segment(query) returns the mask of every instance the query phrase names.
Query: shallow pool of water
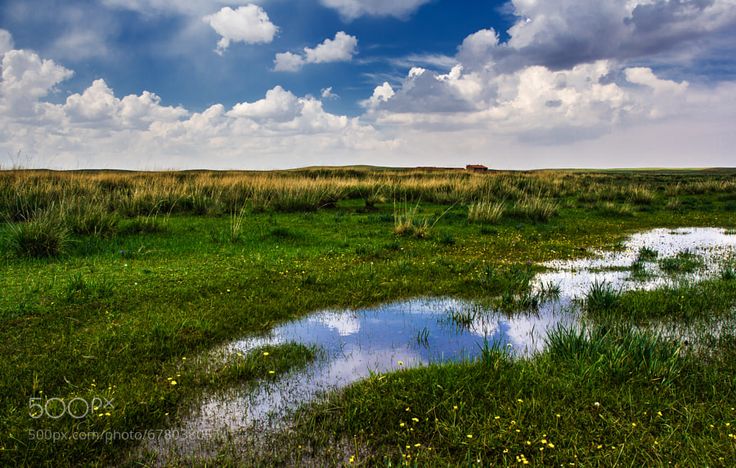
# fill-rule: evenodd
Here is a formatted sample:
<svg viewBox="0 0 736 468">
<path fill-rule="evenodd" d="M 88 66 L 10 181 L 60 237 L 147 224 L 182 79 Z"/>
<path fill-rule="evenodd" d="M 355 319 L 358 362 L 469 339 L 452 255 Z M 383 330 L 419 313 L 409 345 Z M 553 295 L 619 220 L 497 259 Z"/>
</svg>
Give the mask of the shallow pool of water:
<svg viewBox="0 0 736 468">
<path fill-rule="evenodd" d="M 547 262 L 542 265 L 550 270 L 536 275 L 535 282 L 537 286 L 551 283 L 559 286 L 562 298 L 581 298 L 595 282 L 608 282 L 616 289 L 624 290 L 641 289 L 650 290 L 668 284 L 685 280 L 696 281 L 704 279 L 719 271 L 724 261 L 732 261 L 736 259 L 736 236 L 723 229 L 717 228 L 680 228 L 678 229 L 656 229 L 634 234 L 628 238 L 618 251 L 595 251 L 591 257 L 572 260 L 560 260 Z M 674 257 L 683 252 L 689 252 L 700 258 L 703 263 L 702 267 L 686 275 L 670 275 L 663 272 L 658 263 L 664 259 Z M 641 248 L 646 248 L 657 252 L 657 259 L 643 263 L 645 275 L 634 275 L 629 268 L 637 259 Z"/>
<path fill-rule="evenodd" d="M 316 312 L 300 320 L 277 326 L 268 336 L 248 337 L 228 345 L 226 352 L 247 353 L 262 346 L 291 342 L 316 346 L 322 350 L 322 357 L 305 369 L 259 385 L 256 389 L 238 389 L 208 398 L 186 423 L 188 428 L 197 430 L 232 429 L 274 424 L 300 405 L 376 373 L 391 371 L 435 363 L 477 358 L 486 344 L 504 347 L 517 356 L 528 355 L 543 349 L 548 330 L 559 325 L 571 326 L 579 323 L 580 313 L 574 301 L 586 293 L 594 282 L 608 281 L 620 289 L 654 288 L 670 281 L 680 281 L 685 278 L 666 275 L 657 266 L 657 261 L 688 251 L 703 258 L 704 266 L 686 277 L 693 281 L 714 274 L 723 260 L 733 256 L 736 251 L 736 236 L 714 228 L 657 229 L 631 236 L 621 249 L 613 252 L 597 252 L 588 259 L 549 262 L 543 265 L 549 270 L 535 276 L 534 285 L 553 283 L 560 287 L 559 300 L 544 303 L 536 310 L 511 316 L 483 308 L 471 302 L 445 298 L 428 298 L 397 302 L 361 310 L 332 310 Z M 646 264 L 648 277 L 635 279 L 627 269 L 636 259 L 642 246 L 658 251 L 658 260 Z"/>
</svg>

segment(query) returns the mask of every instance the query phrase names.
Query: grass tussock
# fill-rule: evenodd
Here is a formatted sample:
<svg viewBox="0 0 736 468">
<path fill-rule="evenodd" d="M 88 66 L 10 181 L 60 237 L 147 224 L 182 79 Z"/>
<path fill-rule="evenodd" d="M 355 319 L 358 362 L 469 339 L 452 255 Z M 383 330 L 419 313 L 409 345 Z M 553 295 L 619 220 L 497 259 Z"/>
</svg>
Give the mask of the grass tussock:
<svg viewBox="0 0 736 468">
<path fill-rule="evenodd" d="M 510 211 L 511 216 L 527 219 L 532 221 L 543 222 L 549 221 L 553 217 L 557 215 L 559 210 L 559 204 L 555 201 L 537 196 L 528 196 L 515 203 Z"/>
<path fill-rule="evenodd" d="M 495 224 L 500 222 L 506 211 L 505 203 L 501 201 L 497 202 L 483 200 L 469 204 L 468 212 L 468 221 L 474 223 L 482 223 Z"/>
<path fill-rule="evenodd" d="M 659 261 L 659 265 L 662 271 L 669 274 L 680 274 L 691 273 L 703 267 L 704 265 L 702 258 L 691 252 L 685 251 L 686 252 L 681 252 L 674 256 L 664 258 Z"/>
<path fill-rule="evenodd" d="M 69 231 L 63 222 L 53 210 L 48 210 L 41 213 L 34 213 L 29 221 L 11 224 L 8 229 L 7 242 L 11 251 L 18 257 L 43 258 L 51 258 L 58 257 L 66 252 L 70 242 Z"/>
</svg>

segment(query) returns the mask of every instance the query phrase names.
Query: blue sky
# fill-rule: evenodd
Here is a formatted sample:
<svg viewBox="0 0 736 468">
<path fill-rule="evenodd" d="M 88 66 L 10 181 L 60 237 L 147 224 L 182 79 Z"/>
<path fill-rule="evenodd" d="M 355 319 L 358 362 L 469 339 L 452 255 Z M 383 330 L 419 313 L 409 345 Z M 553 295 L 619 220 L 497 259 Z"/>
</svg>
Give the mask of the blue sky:
<svg viewBox="0 0 736 468">
<path fill-rule="evenodd" d="M 674 166 L 733 166 L 736 86 L 736 3 L 732 0 L 545 0 L 486 1 L 482 0 L 168 0 L 5 0 L 0 6 L 0 55 L 3 59 L 0 86 L 0 163 L 66 168 L 86 167 L 157 168 L 277 168 L 316 164 L 457 165 L 476 161 L 503 168 Z"/>
</svg>

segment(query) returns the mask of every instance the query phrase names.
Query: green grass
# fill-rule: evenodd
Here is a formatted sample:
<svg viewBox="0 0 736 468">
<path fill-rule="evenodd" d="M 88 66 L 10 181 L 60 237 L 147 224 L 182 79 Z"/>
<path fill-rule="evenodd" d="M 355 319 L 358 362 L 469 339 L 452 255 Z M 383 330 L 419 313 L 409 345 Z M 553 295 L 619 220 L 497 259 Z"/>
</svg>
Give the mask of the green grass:
<svg viewBox="0 0 736 468">
<path fill-rule="evenodd" d="M 303 410 L 297 431 L 267 455 L 269 460 L 288 463 L 293 444 L 308 448 L 311 457 L 331 463 L 346 463 L 351 455 L 362 465 L 410 462 L 422 465 L 517 465 L 517 458 L 522 456 L 535 465 L 613 465 L 620 463 L 642 466 L 674 464 L 709 466 L 726 464 L 735 456 L 732 425 L 736 424 L 736 411 L 732 407 L 735 388 L 732 379 L 720 380 L 724 372 L 733 372 L 734 335 L 726 335 L 717 344 L 718 357 L 705 360 L 697 354 L 685 354 L 680 345 L 654 335 L 625 328 L 607 329 L 595 328 L 579 331 L 561 329 L 551 335 L 548 351 L 532 360 L 512 360 L 503 350 L 488 349 L 478 361 L 409 370 L 372 378 L 348 388 L 324 403 Z M 330 450 L 336 446 L 345 447 L 336 453 Z"/>
<path fill-rule="evenodd" d="M 63 221 L 51 210 L 37 213 L 28 221 L 10 224 L 6 234 L 9 250 L 18 257 L 45 258 L 57 257 L 66 253 L 70 240 L 69 231 Z"/>
<path fill-rule="evenodd" d="M 700 319 L 723 318 L 732 313 L 736 304 L 736 279 L 727 275 L 720 275 L 722 277 L 697 283 L 685 283 L 664 286 L 651 291 L 635 290 L 620 293 L 605 285 L 594 285 L 586 299 L 586 311 L 599 319 L 610 318 L 636 324 L 656 320 L 665 320 L 677 323 L 688 323 Z"/>
<path fill-rule="evenodd" d="M 664 258 L 659 261 L 659 265 L 662 270 L 663 271 L 669 274 L 676 274 L 691 273 L 697 270 L 703 266 L 703 262 L 701 258 L 690 252 L 681 252 L 676 255 L 677 256 Z"/>
<path fill-rule="evenodd" d="M 314 349 L 269 350 L 278 366 L 249 358 L 206 367 L 202 358 L 221 345 L 245 335 L 265 333 L 281 322 L 324 308 L 359 307 L 396 299 L 431 295 L 478 299 L 495 303 L 510 312 L 543 299 L 528 292 L 538 261 L 584 256 L 588 248 L 608 248 L 635 231 L 654 227 L 711 226 L 736 227 L 736 215 L 719 196 L 731 187 L 732 174 L 642 172 L 489 175 L 478 191 L 523 207 L 524 193 L 544 194 L 523 210 L 512 209 L 491 227 L 469 223 L 467 207 L 475 195 L 455 182 L 425 190 L 420 184 L 389 186 L 365 208 L 366 191 L 350 188 L 326 192 L 316 185 L 301 202 L 298 193 L 261 190 L 254 199 L 248 187 L 221 189 L 206 184 L 185 196 L 130 196 L 148 175 L 103 179 L 97 184 L 113 197 L 104 201 L 113 223 L 92 214 L 74 230 L 70 218 L 51 225 L 36 213 L 53 210 L 65 191 L 44 187 L 42 176 L 20 199 L 11 190 L 15 182 L 0 186 L 0 240 L 0 464 L 65 466 L 83 463 L 102 465 L 137 461 L 134 443 L 57 443 L 29 439 L 29 429 L 117 431 L 174 428 L 198 398 L 220 386 L 241 385 L 303 364 L 313 357 Z M 580 344 L 580 357 L 551 353 L 534 360 L 510 361 L 501 350 L 488 349 L 481 361 L 400 372 L 358 384 L 306 416 L 304 432 L 281 434 L 273 460 L 306 460 L 347 461 L 352 452 L 382 460 L 402 461 L 408 444 L 412 460 L 465 465 L 480 457 L 487 464 L 513 464 L 528 439 L 538 450 L 522 452 L 534 463 L 575 461 L 589 465 L 640 464 L 725 465 L 719 458 L 733 460 L 733 446 L 722 424 L 733 419 L 733 339 L 723 338 L 712 346 L 719 351 L 706 359 L 684 356 L 664 385 L 636 356 L 671 349 L 635 335 L 636 348 L 623 331 L 593 344 Z M 603 323 L 617 316 L 623 324 L 669 317 L 692 320 L 708 314 L 725 317 L 733 298 L 733 281 L 724 277 L 683 291 L 682 301 L 672 291 L 639 296 L 625 293 L 598 311 Z M 114 397 L 112 415 L 85 419 L 32 419 L 28 413 L 30 398 L 70 398 Z M 414 225 L 429 220 L 429 235 L 396 235 L 395 211 L 390 199 L 407 199 Z M 616 202 L 637 204 L 637 216 L 611 217 L 595 208 L 598 198 L 614 192 Z M 217 451 L 200 456 L 223 463 L 269 462 L 270 452 L 218 456 Z M 591 377 L 579 374 L 612 349 L 625 359 L 598 365 L 620 366 L 615 378 L 598 369 Z M 537 453 L 544 433 L 555 446 L 551 455 Z M 194 190 L 191 174 L 165 175 Z M 677 212 L 665 209 L 665 192 L 681 201 Z M 626 187 L 646 185 L 654 196 L 634 195 Z M 59 248 L 22 247 L 18 245 L 44 246 L 46 237 L 60 239 Z M 435 449 L 433 455 L 413 448 L 414 442 Z M 604 417 L 591 409 L 597 400 L 605 410 Z M 306 172 L 302 176 L 317 180 L 325 174 Z M 408 432 L 412 416 L 423 422 Z M 658 410 L 667 416 L 663 424 L 653 416 Z M 345 175 L 360 181 L 362 171 Z M 509 421 L 523 427 L 516 433 Z"/>
</svg>

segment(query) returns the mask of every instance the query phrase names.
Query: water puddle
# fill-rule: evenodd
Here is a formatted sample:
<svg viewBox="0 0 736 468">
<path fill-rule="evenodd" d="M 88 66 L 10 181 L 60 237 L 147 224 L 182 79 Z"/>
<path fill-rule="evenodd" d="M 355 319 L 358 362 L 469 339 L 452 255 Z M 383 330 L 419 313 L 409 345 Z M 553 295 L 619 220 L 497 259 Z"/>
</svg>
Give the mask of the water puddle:
<svg viewBox="0 0 736 468">
<path fill-rule="evenodd" d="M 616 289 L 624 290 L 641 289 L 649 290 L 682 280 L 697 281 L 713 276 L 721 267 L 724 262 L 736 260 L 736 236 L 727 230 L 716 228 L 682 228 L 678 229 L 656 229 L 631 235 L 619 250 L 596 252 L 593 257 L 571 260 L 550 261 L 542 264 L 551 271 L 538 274 L 535 279 L 537 286 L 544 284 L 553 284 L 559 286 L 562 297 L 572 298 L 584 296 L 594 283 L 608 282 Z M 672 260 L 682 257 L 690 258 L 692 270 L 683 274 L 677 274 L 677 263 Z M 642 257 L 639 270 L 630 268 Z"/>
<path fill-rule="evenodd" d="M 666 273 L 668 260 L 688 251 L 688 258 L 698 258 L 697 267 L 685 275 L 689 279 L 701 279 L 716 272 L 724 258 L 732 257 L 736 251 L 736 236 L 716 228 L 671 229 L 656 229 L 631 236 L 619 251 L 597 252 L 593 257 L 577 260 L 548 262 L 543 265 L 549 270 L 535 276 L 533 283 L 538 289 L 551 283 L 559 286 L 559 297 L 554 301 L 543 303 L 534 311 L 511 315 L 483 308 L 471 302 L 445 298 L 429 298 L 404 301 L 361 310 L 321 311 L 296 321 L 278 326 L 267 336 L 248 337 L 228 345 L 226 352 L 248 353 L 262 346 L 293 342 L 315 346 L 322 350 L 322 357 L 306 369 L 288 374 L 274 381 L 263 382 L 255 389 L 237 389 L 209 397 L 185 424 L 189 431 L 239 430 L 274 427 L 300 405 L 376 373 L 380 373 L 443 362 L 477 358 L 486 344 L 505 347 L 517 356 L 527 356 L 544 348 L 547 331 L 554 327 L 579 323 L 580 314 L 574 300 L 585 294 L 594 282 L 608 281 L 618 289 L 656 288 L 669 281 L 680 281 L 684 276 Z M 638 271 L 631 271 L 631 265 L 639 260 L 643 247 L 657 253 L 648 252 Z"/>
</svg>

